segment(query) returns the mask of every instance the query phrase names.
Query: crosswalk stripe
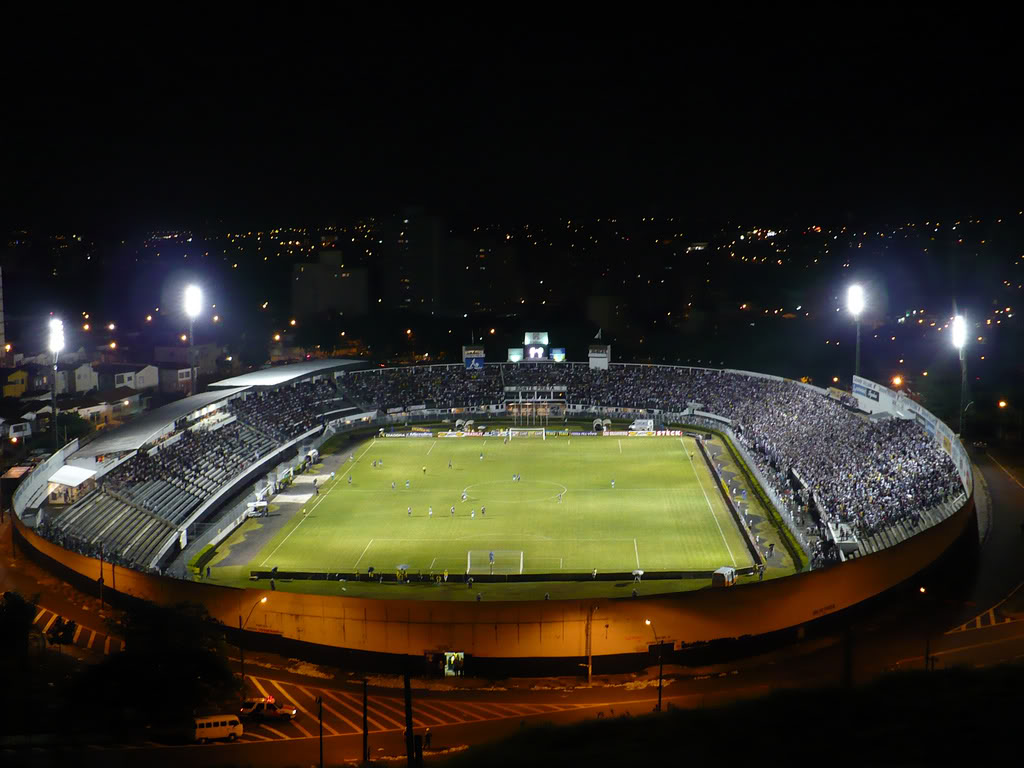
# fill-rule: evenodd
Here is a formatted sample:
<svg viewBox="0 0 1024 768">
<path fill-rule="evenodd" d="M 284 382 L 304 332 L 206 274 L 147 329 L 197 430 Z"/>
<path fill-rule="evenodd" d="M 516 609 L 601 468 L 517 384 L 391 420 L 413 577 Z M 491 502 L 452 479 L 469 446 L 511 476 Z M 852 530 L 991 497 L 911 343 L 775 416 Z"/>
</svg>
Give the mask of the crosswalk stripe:
<svg viewBox="0 0 1024 768">
<path fill-rule="evenodd" d="M 453 713 L 445 711 L 438 703 L 432 700 L 426 701 L 421 700 L 418 704 L 420 709 L 426 708 L 433 711 L 440 712 L 443 717 L 443 722 L 450 725 L 461 724 L 474 721 L 480 721 L 484 718 L 477 716 L 472 716 L 469 720 Z"/>
<path fill-rule="evenodd" d="M 319 722 L 319 714 L 316 710 L 316 697 L 311 694 L 300 686 L 296 686 L 296 688 L 312 698 L 312 707 L 309 709 L 302 708 L 296 701 L 295 706 L 300 708 L 303 713 L 307 715 L 315 721 Z M 339 732 L 332 727 L 326 720 L 322 726 L 332 735 L 339 735 Z M 331 710 L 327 705 L 324 705 L 324 709 L 330 714 Z"/>
<path fill-rule="evenodd" d="M 77 625 L 72 642 L 77 645 L 78 640 L 83 628 L 81 625 Z"/>
<path fill-rule="evenodd" d="M 290 695 L 277 681 L 271 680 L 271 684 L 280 691 L 285 700 L 301 712 L 303 711 Z M 296 718 L 291 721 L 293 725 L 306 736 L 309 737 L 313 735 L 299 723 Z"/>
<path fill-rule="evenodd" d="M 274 740 L 266 736 L 249 731 L 245 731 L 242 738 L 249 737 L 253 737 L 262 741 L 272 741 Z"/>
<path fill-rule="evenodd" d="M 378 714 L 375 708 L 375 703 L 371 700 L 368 706 L 367 722 L 372 730 L 388 730 L 389 728 L 377 721 L 376 717 Z M 331 691 L 323 688 L 323 692 L 338 703 L 355 713 L 357 717 L 362 718 L 361 700 L 358 709 L 349 702 L 340 698 Z M 361 727 L 357 730 L 361 731 Z"/>
<path fill-rule="evenodd" d="M 54 613 L 50 618 L 43 628 L 44 633 L 49 631 L 51 627 L 55 622 L 58 617 L 57 614 Z"/>
<path fill-rule="evenodd" d="M 91 634 L 87 647 L 88 649 L 92 649 L 94 641 L 95 641 L 97 634 L 95 630 L 90 630 Z"/>
<path fill-rule="evenodd" d="M 489 716 L 483 719 L 493 719 L 497 717 L 501 718 L 523 714 L 515 711 L 509 711 L 494 705 L 484 704 L 477 702 L 470 703 L 468 702 L 462 702 L 462 707 L 469 707 L 483 712 Z"/>
<path fill-rule="evenodd" d="M 355 732 L 361 732 L 361 726 L 357 724 L 344 715 L 333 708 L 325 701 L 323 705 L 324 710 L 331 714 L 345 723 Z M 303 687 L 299 686 L 299 690 L 315 702 L 316 696 Z M 333 733 L 338 734 L 331 726 L 325 723 L 325 727 Z M 321 693 L 326 693 L 326 691 L 321 691 Z"/>
<path fill-rule="evenodd" d="M 261 727 L 273 733 L 279 737 L 283 739 L 289 740 L 295 737 L 293 737 L 288 735 L 262 722 L 260 727 Z"/>
<path fill-rule="evenodd" d="M 104 654 L 109 656 L 110 650 L 110 641 L 111 639 L 109 635 L 107 635 L 105 640 L 104 647 Z"/>
<path fill-rule="evenodd" d="M 260 692 L 263 697 L 268 697 L 269 695 L 265 688 L 262 686 L 257 678 L 250 675 L 249 678 L 257 688 Z"/>
<path fill-rule="evenodd" d="M 405 728 L 405 721 L 404 702 L 399 705 L 396 701 L 386 697 L 378 697 L 373 700 L 379 709 L 384 708 L 387 713 L 395 713 L 397 717 L 393 717 L 389 714 L 382 714 L 382 717 L 387 717 L 395 722 L 396 726 L 401 728 Z M 422 726 L 426 724 L 418 722 L 414 713 L 413 718 L 414 726 Z"/>
<path fill-rule="evenodd" d="M 40 609 L 38 614 L 37 614 L 33 620 L 33 624 L 37 623 L 44 614 L 47 613 L 47 609 L 43 608 L 45 609 Z"/>
</svg>

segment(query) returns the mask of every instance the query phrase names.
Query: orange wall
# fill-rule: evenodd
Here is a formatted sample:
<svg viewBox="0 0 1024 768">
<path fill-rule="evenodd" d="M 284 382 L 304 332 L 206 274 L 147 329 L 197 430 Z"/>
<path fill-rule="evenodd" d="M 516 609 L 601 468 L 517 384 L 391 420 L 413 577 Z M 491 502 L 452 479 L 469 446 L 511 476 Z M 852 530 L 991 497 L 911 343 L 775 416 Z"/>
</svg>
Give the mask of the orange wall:
<svg viewBox="0 0 1024 768">
<path fill-rule="evenodd" d="M 938 558 L 967 528 L 974 515 L 973 496 L 955 516 L 891 548 L 832 568 L 725 589 L 708 589 L 661 598 L 635 599 L 628 598 L 526 602 L 440 602 L 387 600 L 307 595 L 223 587 L 156 576 L 104 564 L 104 584 L 120 592 L 165 604 L 186 601 L 203 602 L 214 617 L 232 627 L 265 594 L 269 601 L 254 610 L 246 628 L 302 641 L 357 650 L 413 655 L 448 649 L 493 658 L 578 657 L 586 655 L 586 624 L 588 611 L 594 605 L 593 655 L 645 652 L 653 636 L 643 619 L 651 619 L 660 638 L 688 643 L 765 633 L 796 626 L 866 600 L 913 576 Z M 94 580 L 100 575 L 100 561 L 61 549 L 27 529 L 14 517 L 24 542 L 69 568 Z"/>
</svg>

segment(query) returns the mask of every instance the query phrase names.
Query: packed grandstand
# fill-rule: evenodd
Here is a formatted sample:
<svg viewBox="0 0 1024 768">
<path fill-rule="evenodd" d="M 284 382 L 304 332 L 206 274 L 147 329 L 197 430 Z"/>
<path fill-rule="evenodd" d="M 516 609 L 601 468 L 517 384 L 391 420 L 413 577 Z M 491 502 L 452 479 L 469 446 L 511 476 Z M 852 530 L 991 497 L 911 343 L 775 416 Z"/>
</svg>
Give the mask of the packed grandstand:
<svg viewBox="0 0 1024 768">
<path fill-rule="evenodd" d="M 730 419 L 735 437 L 743 443 L 776 494 L 792 500 L 794 471 L 806 484 L 805 499 L 813 495 L 822 522 L 847 523 L 861 538 L 896 525 L 913 531 L 921 514 L 964 493 L 953 461 L 916 422 L 897 418 L 870 419 L 845 402 L 838 402 L 796 382 L 715 370 L 613 363 L 607 370 L 591 369 L 587 364 L 515 364 L 488 364 L 483 370 L 467 371 L 462 365 L 374 369 L 254 391 L 227 401 L 211 415 L 163 435 L 103 476 L 92 491 L 57 514 L 43 517 L 38 530 L 60 545 L 97 556 L 102 545 L 105 558 L 129 567 L 152 567 L 185 520 L 220 488 L 233 485 L 252 465 L 303 436 L 315 434 L 337 413 L 357 410 L 386 413 L 417 406 L 427 410 L 502 404 L 506 387 L 565 386 L 567 402 L 578 406 L 650 409 L 677 414 L 708 413 Z"/>
</svg>

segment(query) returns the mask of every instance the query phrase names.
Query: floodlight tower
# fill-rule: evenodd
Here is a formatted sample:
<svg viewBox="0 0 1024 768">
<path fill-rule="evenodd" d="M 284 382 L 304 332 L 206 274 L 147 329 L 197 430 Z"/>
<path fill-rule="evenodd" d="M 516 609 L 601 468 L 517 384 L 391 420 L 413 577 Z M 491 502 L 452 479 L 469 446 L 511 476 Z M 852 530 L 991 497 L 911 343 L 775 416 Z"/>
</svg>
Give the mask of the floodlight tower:
<svg viewBox="0 0 1024 768">
<path fill-rule="evenodd" d="M 854 318 L 856 325 L 855 367 L 854 374 L 860 376 L 860 315 L 865 306 L 865 296 L 863 288 L 858 284 L 854 284 L 849 287 L 847 295 L 847 304 L 848 310 Z"/>
<path fill-rule="evenodd" d="M 189 350 L 190 380 L 190 395 L 195 395 L 194 341 L 193 333 L 194 321 L 197 316 L 201 313 L 202 297 L 202 290 L 197 286 L 193 284 L 186 287 L 184 295 L 184 310 L 189 319 Z"/>
<path fill-rule="evenodd" d="M 957 315 L 953 318 L 952 333 L 952 344 L 958 350 L 961 370 L 961 386 L 959 406 L 959 435 L 962 440 L 965 408 L 964 404 L 966 393 L 966 366 L 965 351 L 967 330 L 965 316 Z"/>
<path fill-rule="evenodd" d="M 52 318 L 49 322 L 49 349 L 53 355 L 53 374 L 51 383 L 53 420 L 53 449 L 56 454 L 59 445 L 57 421 L 56 383 L 59 352 L 63 350 L 65 342 L 64 337 L 63 322 L 57 318 Z"/>
</svg>

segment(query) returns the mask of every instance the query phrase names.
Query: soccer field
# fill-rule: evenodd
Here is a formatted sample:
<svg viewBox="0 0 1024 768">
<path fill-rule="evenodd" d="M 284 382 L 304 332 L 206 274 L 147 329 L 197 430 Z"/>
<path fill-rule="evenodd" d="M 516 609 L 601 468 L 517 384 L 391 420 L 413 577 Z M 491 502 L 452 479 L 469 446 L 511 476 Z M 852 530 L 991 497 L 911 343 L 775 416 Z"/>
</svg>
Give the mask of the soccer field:
<svg viewBox="0 0 1024 768">
<path fill-rule="evenodd" d="M 348 462 L 250 562 L 249 568 L 341 572 L 392 571 L 404 564 L 410 572 L 539 573 L 646 570 L 709 571 L 724 565 L 751 566 L 751 557 L 698 450 L 690 438 L 559 437 L 546 439 L 518 438 L 504 444 L 501 438 L 375 439 L 355 449 L 356 462 Z"/>
</svg>

